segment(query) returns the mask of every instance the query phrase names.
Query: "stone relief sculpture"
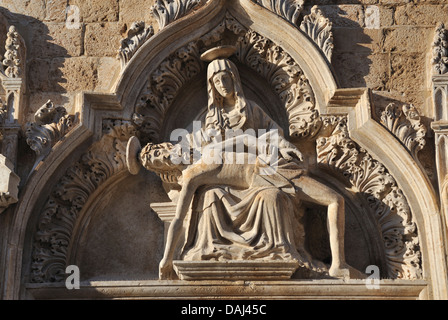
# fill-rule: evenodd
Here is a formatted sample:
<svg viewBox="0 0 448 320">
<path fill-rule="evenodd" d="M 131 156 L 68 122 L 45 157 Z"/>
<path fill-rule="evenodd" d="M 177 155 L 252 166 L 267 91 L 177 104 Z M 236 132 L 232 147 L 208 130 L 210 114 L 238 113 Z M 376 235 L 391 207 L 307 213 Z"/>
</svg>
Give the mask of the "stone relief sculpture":
<svg viewBox="0 0 448 320">
<path fill-rule="evenodd" d="M 91 146 L 89 150 L 81 156 L 79 160 L 69 167 L 63 176 L 56 182 L 51 194 L 47 200 L 41 213 L 41 217 L 33 246 L 33 254 L 31 268 L 31 277 L 30 281 L 34 283 L 63 281 L 66 277 L 65 271 L 69 244 L 76 220 L 88 199 L 90 195 L 115 174 L 126 171 L 126 161 L 125 154 L 127 140 L 135 134 L 135 129 L 129 122 L 109 119 L 103 121 L 103 137 Z"/>
<path fill-rule="evenodd" d="M 26 125 L 26 141 L 30 148 L 35 151 L 38 157 L 36 160 L 35 165 L 47 155 L 55 144 L 66 134 L 73 128 L 75 120 L 75 115 L 68 115 L 64 107 L 55 106 L 50 100 L 37 110 L 34 116 L 34 122 L 28 123 Z"/>
<path fill-rule="evenodd" d="M 230 157 L 239 156 L 232 153 L 221 153 L 222 149 L 213 149 L 215 159 L 223 160 L 216 162 L 199 162 L 176 164 L 171 156 L 176 153 L 182 160 L 198 150 L 188 150 L 182 154 L 178 146 L 167 143 L 155 144 L 149 143 L 140 152 L 140 144 L 137 138 L 129 139 L 127 155 L 129 171 L 137 173 L 140 165 L 159 174 L 168 182 L 177 182 L 181 187 L 177 202 L 176 215 L 169 228 L 164 256 L 160 264 L 160 279 L 175 279 L 173 264 L 175 258 L 186 261 L 217 261 L 242 260 L 265 261 L 295 261 L 301 266 L 320 272 L 327 271 L 330 276 L 341 278 L 363 278 L 362 273 L 346 264 L 344 250 L 344 199 L 338 193 L 307 175 L 307 171 L 302 162 L 302 154 L 294 145 L 285 139 L 281 128 L 255 103 L 245 98 L 238 71 L 234 63 L 227 59 L 235 51 L 228 47 L 218 47 L 208 51 L 200 57 L 205 61 L 210 61 L 207 72 L 208 109 L 202 131 L 212 130 L 224 144 L 230 141 L 221 139 L 227 131 L 238 132 L 229 144 L 243 142 L 247 148 L 254 145 L 244 134 L 248 130 L 267 130 L 268 148 L 272 148 L 275 140 L 272 132 L 278 132 L 278 156 L 267 161 L 260 156 L 260 150 L 255 149 L 256 156 L 247 151 L 242 152 L 243 164 L 226 163 Z M 300 224 L 300 201 L 305 201 L 328 207 L 327 215 L 332 261 L 329 269 L 321 262 L 313 260 L 304 247 L 304 229 Z M 175 256 L 186 217 L 189 221 L 179 258 Z M 266 174 L 262 169 L 275 163 L 275 169 Z M 216 137 L 207 140 L 206 148 L 218 142 Z M 252 164 L 247 160 L 251 155 L 255 160 Z"/>
<path fill-rule="evenodd" d="M 420 279 L 422 275 L 421 256 L 417 227 L 412 218 L 412 214 L 406 198 L 393 177 L 387 170 L 384 165 L 377 161 L 364 149 L 356 145 L 349 135 L 346 117 L 327 117 L 324 122 L 327 127 L 334 129 L 329 137 L 321 137 L 316 141 L 317 161 L 320 167 L 329 169 L 332 173 L 339 173 L 342 179 L 349 181 L 350 185 L 365 197 L 377 222 L 384 245 L 384 251 L 386 258 L 387 277 L 403 279 Z"/>
</svg>

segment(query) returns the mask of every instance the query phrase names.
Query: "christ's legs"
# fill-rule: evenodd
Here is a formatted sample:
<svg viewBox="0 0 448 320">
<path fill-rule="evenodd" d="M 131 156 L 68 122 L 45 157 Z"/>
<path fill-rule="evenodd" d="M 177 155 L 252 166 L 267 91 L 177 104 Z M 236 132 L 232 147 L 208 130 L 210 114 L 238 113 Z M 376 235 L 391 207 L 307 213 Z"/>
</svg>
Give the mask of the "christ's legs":
<svg viewBox="0 0 448 320">
<path fill-rule="evenodd" d="M 332 257 L 332 263 L 329 272 L 330 276 L 341 278 L 356 278 L 365 277 L 362 273 L 351 267 L 345 261 L 344 241 L 345 227 L 345 211 L 344 198 L 339 194 L 325 185 L 308 176 L 303 176 L 292 181 L 298 190 L 297 193 L 301 200 L 328 207 L 327 216 L 327 222 L 330 241 L 330 246 Z"/>
</svg>

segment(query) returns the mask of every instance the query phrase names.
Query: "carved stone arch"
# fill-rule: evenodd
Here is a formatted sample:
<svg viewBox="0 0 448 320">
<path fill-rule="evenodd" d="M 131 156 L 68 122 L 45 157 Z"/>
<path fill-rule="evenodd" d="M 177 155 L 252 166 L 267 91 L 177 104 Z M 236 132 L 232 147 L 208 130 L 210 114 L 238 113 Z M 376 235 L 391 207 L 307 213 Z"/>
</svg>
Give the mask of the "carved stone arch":
<svg viewBox="0 0 448 320">
<path fill-rule="evenodd" d="M 234 36 L 241 36 L 250 32 L 257 34 L 262 42 L 277 38 L 279 33 L 283 35 L 280 43 L 273 43 L 269 45 L 272 50 L 281 50 L 280 56 L 275 56 L 275 52 L 261 52 L 271 57 L 263 58 L 274 63 L 295 63 L 313 93 L 313 109 L 319 112 L 324 112 L 327 104 L 337 87 L 337 83 L 324 54 L 309 37 L 290 22 L 256 3 L 247 0 L 235 1 L 209 1 L 209 2 L 195 11 L 195 15 L 188 15 L 164 28 L 141 45 L 122 71 L 120 79 L 114 89 L 119 100 L 124 109 L 124 116 L 131 118 L 135 112 L 134 108 L 140 108 L 150 99 L 156 100 L 158 95 L 147 85 L 148 77 L 153 77 L 156 85 L 163 85 L 163 75 L 168 77 L 175 87 L 182 81 L 187 81 L 204 67 L 203 63 L 199 60 L 199 54 L 214 44 L 219 43 L 222 32 L 233 33 Z M 160 125 L 160 115 L 165 112 L 166 104 L 172 103 L 163 96 L 165 100 L 154 103 L 151 107 L 156 111 L 149 122 L 154 122 L 155 128 L 148 128 L 154 133 Z M 169 59 L 174 60 L 183 64 L 189 63 L 186 76 L 178 77 L 174 65 L 169 65 Z M 302 134 L 302 128 L 298 128 L 298 135 Z M 165 73 L 171 72 L 174 80 Z M 188 30 L 192 32 L 185 33 L 180 30 Z M 137 123 L 143 121 L 137 118 Z M 287 112 L 295 113 L 292 109 Z M 280 83 L 273 85 L 278 87 Z M 169 38 L 170 44 L 166 43 Z"/>
<path fill-rule="evenodd" d="M 196 76 L 197 81 L 193 80 L 186 84 L 171 105 L 163 124 L 161 127 L 160 141 L 169 141 L 171 132 L 175 129 L 182 128 L 191 129 L 191 125 L 193 121 L 204 121 L 205 114 L 207 111 L 207 99 L 206 76 L 205 69 L 201 73 Z M 282 127 L 287 136 L 289 123 L 287 113 L 279 97 L 274 93 L 272 88 L 267 81 L 247 66 L 241 63 L 236 59 L 232 59 L 235 63 L 240 71 L 240 75 L 245 95 L 248 99 L 255 102 L 273 119 Z M 180 113 L 183 117 L 175 117 Z"/>
<path fill-rule="evenodd" d="M 346 115 L 353 107 L 351 99 L 359 99 L 359 93 L 332 95 L 336 92 L 336 83 L 324 54 L 316 49 L 315 44 L 300 31 L 282 18 L 272 16 L 273 20 L 304 42 L 294 47 L 288 47 L 288 42 L 273 33 L 278 30 L 278 26 L 269 25 L 269 29 L 259 19 L 261 9 L 245 1 L 238 1 L 238 11 L 231 5 L 219 9 L 218 0 L 213 8 L 211 3 L 198 10 L 196 14 L 214 9 L 218 20 L 206 31 L 192 40 L 183 40 L 185 44 L 180 47 L 173 48 L 169 55 L 160 57 L 144 80 L 144 86 L 134 101 L 135 105 L 133 120 L 140 132 L 143 141 L 161 142 L 167 136 L 167 132 L 177 128 L 170 125 L 169 116 L 176 117 L 171 108 L 182 88 L 199 79 L 204 73 L 205 65 L 200 59 L 200 54 L 211 46 L 221 44 L 225 33 L 233 35 L 237 51 L 233 60 L 250 69 L 261 78 L 266 80 L 277 95 L 287 113 L 289 131 L 292 137 L 315 137 L 326 134 L 321 132 L 322 120 L 320 116 L 335 110 Z M 414 228 L 406 199 L 401 194 L 401 190 L 397 189 L 402 199 L 405 215 L 410 214 L 407 218 L 395 218 L 394 214 L 385 211 L 399 211 L 392 199 L 384 200 L 390 204 L 384 207 L 380 203 L 371 205 L 371 209 L 379 215 L 392 215 L 397 228 L 402 228 L 395 235 L 382 235 L 388 270 L 383 273 L 390 278 L 420 279 L 422 275 L 418 248 L 414 256 L 413 250 L 418 247 L 418 235 L 407 238 L 408 229 Z M 359 192 L 367 192 L 368 201 L 372 202 L 374 198 L 386 199 L 387 195 L 369 194 L 370 189 Z M 136 54 L 135 59 L 149 48 L 150 43 L 156 39 L 157 35 L 140 48 Z M 183 23 L 187 24 L 188 16 L 172 25 L 172 30 Z M 314 54 L 312 59 L 303 52 L 308 43 L 311 47 L 307 54 Z M 385 170 L 377 169 L 381 171 L 377 183 L 380 184 Z M 138 61 L 130 59 L 130 65 Z M 197 114 L 204 108 L 192 112 Z M 320 64 L 316 71 L 316 61 Z M 408 251 L 402 249 L 409 245 Z M 160 33 L 170 30 L 168 27 Z M 400 225 L 404 219 L 406 225 Z M 375 163 L 372 158 L 370 165 Z M 346 134 L 350 135 L 348 127 Z M 365 170 L 359 167 L 355 170 Z M 273 14 L 267 11 L 266 15 Z M 403 248 L 402 241 L 406 243 Z M 315 81 L 320 76 L 319 82 Z M 391 220 L 382 216 L 386 220 Z"/>
<path fill-rule="evenodd" d="M 387 170 L 396 182 L 396 185 L 404 196 L 409 207 L 411 220 L 403 219 L 403 222 L 410 221 L 417 227 L 419 246 L 421 250 L 421 265 L 422 277 L 428 281 L 428 293 L 432 298 L 439 297 L 444 297 L 446 293 L 441 285 L 446 279 L 445 265 L 446 264 L 441 243 L 441 237 L 433 235 L 443 233 L 443 228 L 438 210 L 438 201 L 433 187 L 428 177 L 411 155 L 410 151 L 405 148 L 398 138 L 388 131 L 376 121 L 372 119 L 370 93 L 367 89 L 358 93 L 357 103 L 348 109 L 348 129 L 350 138 L 360 147 L 368 152 L 372 158 L 380 162 Z M 434 281 L 433 276 L 442 280 L 442 282 Z M 340 100 L 336 95 L 334 101 Z M 348 93 L 343 91 L 344 96 Z"/>
</svg>

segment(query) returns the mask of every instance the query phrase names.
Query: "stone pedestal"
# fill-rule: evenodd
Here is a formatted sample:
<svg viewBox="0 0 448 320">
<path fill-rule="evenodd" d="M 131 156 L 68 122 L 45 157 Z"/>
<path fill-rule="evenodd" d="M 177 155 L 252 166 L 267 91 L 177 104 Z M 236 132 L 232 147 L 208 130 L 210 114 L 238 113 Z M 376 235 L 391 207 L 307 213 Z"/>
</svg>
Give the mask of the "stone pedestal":
<svg viewBox="0 0 448 320">
<path fill-rule="evenodd" d="M 152 210 L 156 213 L 163 223 L 164 225 L 164 245 L 166 242 L 167 234 L 170 224 L 173 219 L 175 215 L 176 209 L 176 204 L 172 202 L 163 202 L 159 203 L 151 203 L 150 206 Z"/>
<path fill-rule="evenodd" d="M 294 261 L 207 261 L 184 261 L 176 260 L 173 264 L 180 280 L 285 280 L 289 279 L 299 266 L 298 262 Z"/>
</svg>

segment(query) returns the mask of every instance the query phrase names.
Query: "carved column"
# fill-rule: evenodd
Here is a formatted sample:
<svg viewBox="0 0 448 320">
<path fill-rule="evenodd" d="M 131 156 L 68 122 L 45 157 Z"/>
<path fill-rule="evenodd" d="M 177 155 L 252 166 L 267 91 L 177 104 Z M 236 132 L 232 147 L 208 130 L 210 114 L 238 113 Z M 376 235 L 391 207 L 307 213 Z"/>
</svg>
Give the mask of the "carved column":
<svg viewBox="0 0 448 320">
<path fill-rule="evenodd" d="M 0 169 L 2 179 L 7 179 L 1 182 L 1 191 L 0 212 L 5 210 L 10 204 L 17 202 L 17 190 L 19 182 L 19 178 L 14 172 L 17 162 L 18 139 L 24 114 L 23 109 L 23 96 L 25 88 L 25 67 L 24 63 L 26 60 L 25 53 L 26 51 L 24 42 L 14 26 L 10 26 L 8 30 L 5 45 L 5 53 L 0 62 L 0 81 L 5 93 L 5 102 L 1 102 L 2 114 L 0 125 L 1 133 L 1 146 L 0 150 L 1 154 Z"/>
<path fill-rule="evenodd" d="M 442 23 L 437 27 L 433 45 L 432 46 L 433 52 L 432 67 L 433 65 L 432 76 L 432 89 L 434 112 L 434 121 L 431 126 L 435 133 L 436 159 L 437 170 L 441 207 L 441 212 L 444 226 L 445 238 L 447 240 L 448 214 L 448 99 L 448 46 L 447 42 L 448 38 L 448 32 Z M 448 248 L 445 248 L 447 255 L 448 253 Z"/>
</svg>

